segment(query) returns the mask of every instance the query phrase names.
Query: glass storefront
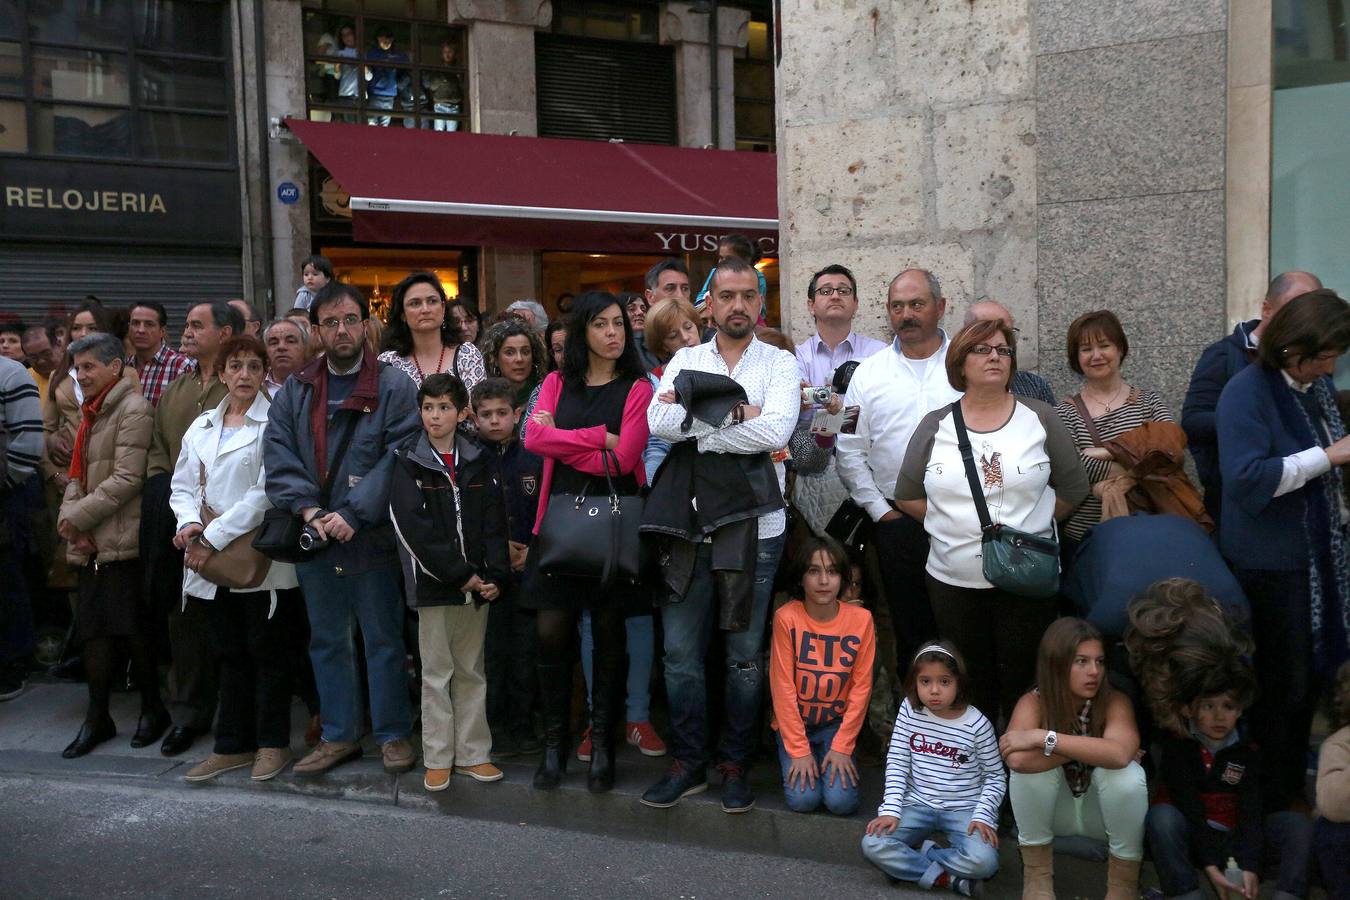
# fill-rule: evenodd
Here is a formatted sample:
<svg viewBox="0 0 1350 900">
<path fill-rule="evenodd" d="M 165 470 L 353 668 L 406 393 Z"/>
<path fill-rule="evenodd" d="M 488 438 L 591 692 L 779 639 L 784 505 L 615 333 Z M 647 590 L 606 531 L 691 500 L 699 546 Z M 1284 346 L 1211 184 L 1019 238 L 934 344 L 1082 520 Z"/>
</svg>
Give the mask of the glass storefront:
<svg viewBox="0 0 1350 900">
<path fill-rule="evenodd" d="M 1344 210 L 1350 209 L 1350 34 L 1342 0 L 1275 0 L 1273 5 L 1274 77 L 1272 137 L 1272 173 L 1270 262 L 1272 275 L 1295 269 L 1315 272 L 1327 286 L 1345 295 L 1350 291 L 1350 256 Z"/>
<path fill-rule="evenodd" d="M 337 280 L 357 286 L 369 300 L 372 314 L 384 319 L 387 315 L 393 287 L 411 272 L 430 271 L 438 278 L 448 298 L 455 299 L 460 295 L 462 283 L 461 265 L 466 262 L 464 251 L 453 249 L 420 250 L 378 247 L 324 246 L 317 251 L 331 261 Z"/>
</svg>

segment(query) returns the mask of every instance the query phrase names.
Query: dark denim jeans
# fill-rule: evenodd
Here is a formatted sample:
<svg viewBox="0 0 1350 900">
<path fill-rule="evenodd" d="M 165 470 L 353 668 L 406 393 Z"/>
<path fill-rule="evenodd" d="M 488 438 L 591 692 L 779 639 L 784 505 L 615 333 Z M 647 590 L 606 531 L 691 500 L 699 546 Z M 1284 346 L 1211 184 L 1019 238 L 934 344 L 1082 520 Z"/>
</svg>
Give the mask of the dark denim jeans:
<svg viewBox="0 0 1350 900">
<path fill-rule="evenodd" d="M 1146 837 L 1163 894 L 1167 897 L 1201 898 L 1201 874 L 1193 852 L 1196 842 L 1186 818 L 1176 807 L 1169 804 L 1158 804 L 1150 807 L 1145 821 Z M 1278 860 L 1278 866 L 1265 865 L 1265 881 L 1274 880 L 1279 894 L 1300 897 L 1308 896 L 1313 821 L 1300 813 L 1286 811 L 1267 815 L 1262 823 L 1266 862 Z"/>
<path fill-rule="evenodd" d="M 296 565 L 311 625 L 310 652 L 319 694 L 324 741 L 353 743 L 362 737 L 361 694 L 354 648 L 354 629 L 359 625 L 364 644 L 373 731 L 379 745 L 396 738 L 409 738 L 412 723 L 405 664 L 404 603 L 399 591 L 399 574 L 397 566 L 344 576 L 336 575 L 331 564 L 319 561 Z"/>
<path fill-rule="evenodd" d="M 1332 822 L 1320 817 L 1315 824 L 1314 840 L 1321 879 L 1330 900 L 1350 900 L 1350 868 L 1345 862 L 1350 859 L 1350 822 Z"/>
<path fill-rule="evenodd" d="M 660 608 L 664 630 L 664 666 L 672 729 L 672 755 L 688 767 L 704 767 L 708 761 L 707 693 L 704 673 L 706 656 L 717 618 L 717 601 L 711 569 L 711 547 L 706 544 L 699 547 L 692 580 L 684 600 Z M 753 604 L 749 627 L 743 632 L 725 634 L 726 667 L 725 714 L 718 750 L 719 760 L 746 767 L 755 745 L 755 728 L 765 682 L 764 635 L 775 574 L 786 539 L 782 535 L 758 541 Z"/>
</svg>

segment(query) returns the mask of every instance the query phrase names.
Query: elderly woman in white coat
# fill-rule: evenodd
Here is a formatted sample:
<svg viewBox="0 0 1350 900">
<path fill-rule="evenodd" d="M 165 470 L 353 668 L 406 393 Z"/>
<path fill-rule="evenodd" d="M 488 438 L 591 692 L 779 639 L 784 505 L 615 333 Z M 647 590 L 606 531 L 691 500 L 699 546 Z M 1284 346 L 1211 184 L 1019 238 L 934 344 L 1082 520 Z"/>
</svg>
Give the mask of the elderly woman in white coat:
<svg viewBox="0 0 1350 900">
<path fill-rule="evenodd" d="M 270 504 L 266 496 L 262 446 L 270 404 L 262 388 L 266 371 L 266 349 L 255 337 L 243 336 L 226 341 L 218 357 L 217 373 L 229 391 L 219 406 L 197 418 L 186 432 L 172 480 L 171 505 L 179 528 L 173 542 L 186 552 L 182 603 L 200 603 L 205 606 L 218 668 L 219 710 L 213 753 L 184 776 L 191 782 L 204 781 L 230 770 L 251 766 L 254 781 L 274 778 L 290 761 L 290 705 L 292 677 L 288 644 L 301 602 L 294 566 L 273 561 L 260 584 L 246 590 L 218 586 L 201 573 L 212 557 L 258 526 Z"/>
</svg>

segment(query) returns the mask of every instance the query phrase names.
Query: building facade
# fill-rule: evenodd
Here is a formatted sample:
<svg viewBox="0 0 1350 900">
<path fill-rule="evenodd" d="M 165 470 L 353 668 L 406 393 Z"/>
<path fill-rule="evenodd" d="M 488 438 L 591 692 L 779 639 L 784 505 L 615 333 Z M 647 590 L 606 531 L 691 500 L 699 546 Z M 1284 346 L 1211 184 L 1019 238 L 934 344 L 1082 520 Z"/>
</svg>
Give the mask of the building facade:
<svg viewBox="0 0 1350 900">
<path fill-rule="evenodd" d="M 953 324 L 976 299 L 995 299 L 1012 309 L 1020 327 L 1021 365 L 1040 368 L 1061 394 L 1073 388 L 1064 342 L 1068 324 L 1082 312 L 1107 307 L 1119 313 L 1131 340 L 1126 375 L 1162 391 L 1178 408 L 1198 352 L 1239 320 L 1254 317 L 1271 273 L 1301 267 L 1320 273 L 1330 288 L 1350 290 L 1346 261 L 1347 228 L 1331 211 L 1345 208 L 1347 42 L 1342 3 L 1323 0 L 990 0 L 864 5 L 844 13 L 833 3 L 782 0 L 782 48 L 777 89 L 783 317 L 798 340 L 812 329 L 805 315 L 805 286 L 812 270 L 832 261 L 852 266 L 859 275 L 865 328 L 883 335 L 886 284 L 907 266 L 931 267 L 943 280 Z"/>
</svg>

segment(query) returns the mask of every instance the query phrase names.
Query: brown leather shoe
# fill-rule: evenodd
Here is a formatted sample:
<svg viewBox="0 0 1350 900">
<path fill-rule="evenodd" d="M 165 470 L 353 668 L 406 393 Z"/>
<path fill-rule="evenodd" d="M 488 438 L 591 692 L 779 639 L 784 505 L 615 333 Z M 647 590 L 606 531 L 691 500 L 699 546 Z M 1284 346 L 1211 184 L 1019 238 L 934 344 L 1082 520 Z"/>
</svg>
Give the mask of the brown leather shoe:
<svg viewBox="0 0 1350 900">
<path fill-rule="evenodd" d="M 293 767 L 294 774 L 302 776 L 317 776 L 341 764 L 361 757 L 362 752 L 358 742 L 334 742 L 322 741 L 316 748 Z"/>
<path fill-rule="evenodd" d="M 260 748 L 257 752 L 254 759 L 251 776 L 253 781 L 265 781 L 273 778 L 282 772 L 292 759 L 291 751 L 287 748 Z"/>
<path fill-rule="evenodd" d="M 252 764 L 254 760 L 254 752 L 232 754 L 223 754 L 211 753 L 208 758 L 189 770 L 184 777 L 186 781 L 195 783 L 210 780 L 227 771 L 246 767 Z"/>
<path fill-rule="evenodd" d="M 472 766 L 459 766 L 454 769 L 459 774 L 466 775 L 480 782 L 493 782 L 501 780 L 504 776 L 503 772 L 497 767 L 489 762 Z"/>
<path fill-rule="evenodd" d="M 382 745 L 383 766 L 386 772 L 392 774 L 398 774 L 412 770 L 416 761 L 416 757 L 408 740 L 403 738 L 395 738 Z"/>
</svg>

